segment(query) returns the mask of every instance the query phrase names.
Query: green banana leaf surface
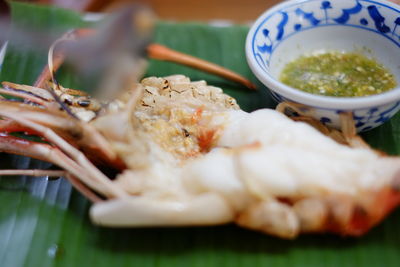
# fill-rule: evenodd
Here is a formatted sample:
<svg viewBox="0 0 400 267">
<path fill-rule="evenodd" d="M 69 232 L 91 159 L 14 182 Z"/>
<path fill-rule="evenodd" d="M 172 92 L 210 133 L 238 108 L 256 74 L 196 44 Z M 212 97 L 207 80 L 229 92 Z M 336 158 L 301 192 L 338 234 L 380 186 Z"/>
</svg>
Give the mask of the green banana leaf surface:
<svg viewBox="0 0 400 267">
<path fill-rule="evenodd" d="M 92 224 L 87 216 L 91 203 L 73 189 L 66 179 L 56 179 L 2 176 L 0 182 L 0 266 L 12 267 L 25 266 L 137 266 L 141 267 L 152 266 L 213 266 L 217 267 L 312 266 L 400 266 L 400 211 L 395 211 L 386 220 L 363 237 L 357 238 L 347 238 L 331 235 L 304 235 L 293 241 L 279 239 L 230 225 L 212 227 L 116 229 L 99 227 Z M 146 75 L 164 76 L 174 74 L 185 74 L 193 80 L 205 79 L 208 83 L 221 87 L 224 91 L 237 99 L 242 108 L 248 111 L 264 107 L 274 108 L 274 104 L 267 92 L 252 74 L 247 65 L 244 53 L 244 43 L 249 26 L 214 27 L 206 24 L 161 22 L 156 27 L 153 41 L 166 45 L 174 49 L 217 63 L 244 75 L 261 88 L 255 93 L 224 79 L 176 64 L 151 60 Z M 12 3 L 12 31 L 23 28 L 37 29 L 55 38 L 67 30 L 88 25 L 79 14 L 57 8 L 18 3 Z M 29 42 L 17 35 L 11 35 L 4 63 L 1 68 L 0 81 L 32 84 L 46 63 L 48 47 Z M 373 147 L 395 155 L 400 153 L 400 116 L 396 115 L 389 123 L 362 135 Z M 50 164 L 22 157 L 0 154 L 0 168 L 51 168 Z M 66 69 L 61 69 L 58 77 L 64 86 L 79 89 L 79 80 Z"/>
</svg>

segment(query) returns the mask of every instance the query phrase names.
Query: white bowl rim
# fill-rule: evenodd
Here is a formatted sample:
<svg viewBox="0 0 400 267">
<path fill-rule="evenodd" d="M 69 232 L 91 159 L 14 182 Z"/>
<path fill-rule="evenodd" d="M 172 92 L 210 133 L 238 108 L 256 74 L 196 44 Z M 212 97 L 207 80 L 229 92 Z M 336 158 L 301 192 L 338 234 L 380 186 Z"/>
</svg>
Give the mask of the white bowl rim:
<svg viewBox="0 0 400 267">
<path fill-rule="evenodd" d="M 400 88 L 399 81 L 397 81 L 397 87 L 389 91 L 375 95 L 360 97 L 335 97 L 318 95 L 307 93 L 286 85 L 277 80 L 271 76 L 265 74 L 252 55 L 252 42 L 254 34 L 260 25 L 270 14 L 288 6 L 316 0 L 287 0 L 268 9 L 260 15 L 251 27 L 247 35 L 245 48 L 246 52 L 246 58 L 250 68 L 258 79 L 271 90 L 293 101 L 314 107 L 339 110 L 350 110 L 366 108 L 383 105 L 398 101 L 400 100 Z M 369 2 L 387 6 L 399 12 L 400 14 L 400 5 L 384 0 L 376 1 L 368 0 Z"/>
</svg>

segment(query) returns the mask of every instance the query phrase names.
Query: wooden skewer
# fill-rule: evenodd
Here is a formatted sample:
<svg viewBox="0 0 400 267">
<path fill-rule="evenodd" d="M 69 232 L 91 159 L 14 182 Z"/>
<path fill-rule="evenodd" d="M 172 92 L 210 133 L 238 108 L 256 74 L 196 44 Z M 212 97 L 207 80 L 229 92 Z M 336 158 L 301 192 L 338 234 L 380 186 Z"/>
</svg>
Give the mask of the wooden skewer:
<svg viewBox="0 0 400 267">
<path fill-rule="evenodd" d="M 240 75 L 234 72 L 213 63 L 179 52 L 171 49 L 159 44 L 150 44 L 147 48 L 148 57 L 153 59 L 169 61 L 185 65 L 214 74 L 221 76 L 225 78 L 239 83 L 249 88 L 250 89 L 255 90 L 256 86 L 247 79 Z"/>
</svg>

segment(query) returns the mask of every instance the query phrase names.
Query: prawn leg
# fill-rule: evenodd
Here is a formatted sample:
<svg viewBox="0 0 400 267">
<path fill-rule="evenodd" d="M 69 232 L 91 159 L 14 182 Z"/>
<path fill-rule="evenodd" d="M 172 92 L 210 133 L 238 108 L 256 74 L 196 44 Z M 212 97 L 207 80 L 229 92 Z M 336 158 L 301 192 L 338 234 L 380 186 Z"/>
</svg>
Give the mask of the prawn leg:
<svg viewBox="0 0 400 267">
<path fill-rule="evenodd" d="M 49 128 L 19 116 L 19 114 L 5 110 L 0 110 L 0 115 L 11 119 L 22 125 L 35 131 L 59 148 L 59 150 L 49 150 L 52 151 L 61 151 L 66 155 L 64 158 L 68 159 L 69 165 L 65 166 L 67 164 L 60 160 L 54 163 L 65 169 L 73 174 L 77 177 L 84 179 L 84 182 L 89 185 L 97 191 L 105 194 L 110 197 L 114 197 L 117 196 L 122 197 L 126 196 L 126 192 L 114 184 L 87 159 L 83 153 L 71 145 Z M 7 152 L 13 153 L 14 146 L 9 146 Z M 52 159 L 52 155 L 42 155 L 46 161 L 46 159 Z M 61 163 L 64 166 L 60 166 Z"/>
<path fill-rule="evenodd" d="M 27 121 L 31 121 L 46 127 L 58 133 L 62 133 L 62 136 L 67 140 L 75 144 L 79 147 L 82 143 L 86 147 L 96 148 L 89 154 L 95 161 L 105 162 L 118 169 L 123 169 L 124 165 L 120 161 L 108 142 L 92 125 L 76 120 L 72 120 L 63 113 L 57 110 L 50 112 L 41 108 L 16 102 L 2 102 L 0 105 L 3 111 L 7 110 L 11 114 L 18 114 L 18 118 L 23 119 Z M 9 119 L 0 120 L 0 130 L 7 132 L 12 132 L 21 131 L 41 135 L 36 131 L 34 131 L 28 127 L 24 126 L 15 120 Z"/>
<path fill-rule="evenodd" d="M 57 170 L 47 170 L 33 169 L 29 169 L 19 170 L 21 169 L 16 170 L 10 169 L 12 170 L 0 170 L 0 176 L 7 175 L 22 175 L 38 177 L 42 176 L 55 177 L 65 176 L 66 174 L 66 172 L 65 171 Z"/>
</svg>

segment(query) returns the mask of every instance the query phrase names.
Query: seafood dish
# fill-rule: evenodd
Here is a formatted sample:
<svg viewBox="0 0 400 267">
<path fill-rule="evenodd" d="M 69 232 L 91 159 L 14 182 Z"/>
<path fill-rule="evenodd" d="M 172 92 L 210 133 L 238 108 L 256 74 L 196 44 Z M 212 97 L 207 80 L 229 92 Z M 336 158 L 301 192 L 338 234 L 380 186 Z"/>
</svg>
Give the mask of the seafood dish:
<svg viewBox="0 0 400 267">
<path fill-rule="evenodd" d="M 303 233 L 334 233 L 345 236 L 360 236 L 382 221 L 400 202 L 400 159 L 372 149 L 357 136 L 351 118 L 343 116 L 343 131 L 330 130 L 309 118 L 300 116 L 291 118 L 280 112 L 289 109 L 296 110 L 296 104 L 288 103 L 278 106 L 278 110 L 262 109 L 249 113 L 241 110 L 236 101 L 221 90 L 202 81 L 193 81 L 182 75 L 162 77 L 148 77 L 133 83 L 114 100 L 103 103 L 78 90 L 66 88 L 56 82 L 51 65 L 49 79 L 33 86 L 3 82 L 2 94 L 17 97 L 20 101 L 2 98 L 0 102 L 0 151 L 27 156 L 53 163 L 63 170 L 55 172 L 64 176 L 85 196 L 93 202 L 89 216 L 95 224 L 113 227 L 184 226 L 214 225 L 232 223 L 278 237 L 292 239 Z M 43 141 L 33 141 L 11 134 L 16 132 L 43 137 Z M 32 170 L 31 175 L 47 171 Z M 12 173 L 11 169 L 2 173 Z M 15 169 L 15 174 L 23 172 Z"/>
</svg>

